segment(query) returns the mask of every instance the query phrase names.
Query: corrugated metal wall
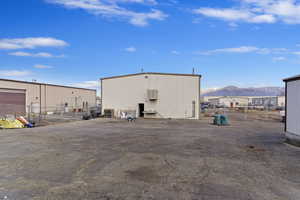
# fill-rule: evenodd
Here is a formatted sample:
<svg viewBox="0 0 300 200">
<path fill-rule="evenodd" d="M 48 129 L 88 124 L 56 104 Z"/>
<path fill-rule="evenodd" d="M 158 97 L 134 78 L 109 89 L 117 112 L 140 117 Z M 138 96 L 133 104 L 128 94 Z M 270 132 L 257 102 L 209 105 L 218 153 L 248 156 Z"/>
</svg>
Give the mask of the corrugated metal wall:
<svg viewBox="0 0 300 200">
<path fill-rule="evenodd" d="M 299 120 L 300 112 L 300 80 L 298 81 L 287 82 L 287 127 L 287 132 L 292 133 L 296 135 L 300 136 L 300 118 Z"/>
</svg>

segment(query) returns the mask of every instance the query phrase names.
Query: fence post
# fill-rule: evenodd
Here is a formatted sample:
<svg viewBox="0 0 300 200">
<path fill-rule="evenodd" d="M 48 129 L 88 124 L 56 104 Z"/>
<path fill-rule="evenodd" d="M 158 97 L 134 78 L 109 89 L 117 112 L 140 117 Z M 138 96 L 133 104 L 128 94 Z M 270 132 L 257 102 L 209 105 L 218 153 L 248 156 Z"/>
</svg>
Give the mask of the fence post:
<svg viewBox="0 0 300 200">
<path fill-rule="evenodd" d="M 31 121 L 31 115 L 30 117 L 31 110 L 31 106 L 29 105 L 28 104 L 27 109 L 28 121 Z"/>
</svg>

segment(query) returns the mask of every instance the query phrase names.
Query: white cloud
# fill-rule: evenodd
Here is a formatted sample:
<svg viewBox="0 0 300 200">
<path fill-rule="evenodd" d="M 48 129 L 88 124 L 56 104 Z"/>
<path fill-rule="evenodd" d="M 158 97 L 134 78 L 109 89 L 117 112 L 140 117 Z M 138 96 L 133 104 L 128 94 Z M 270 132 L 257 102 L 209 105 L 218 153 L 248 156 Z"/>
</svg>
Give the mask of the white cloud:
<svg viewBox="0 0 300 200">
<path fill-rule="evenodd" d="M 250 13 L 247 11 L 231 9 L 224 9 L 206 8 L 200 8 L 195 10 L 194 9 L 194 13 L 200 14 L 211 17 L 219 18 L 230 21 L 245 20 L 249 18 L 250 17 Z"/>
<path fill-rule="evenodd" d="M 155 5 L 157 2 L 153 0 L 46 0 L 47 2 L 61 5 L 67 8 L 82 9 L 86 11 L 95 15 L 98 15 L 106 17 L 115 17 L 122 18 L 126 19 L 130 23 L 137 26 L 145 26 L 149 24 L 149 20 L 164 20 L 168 16 L 161 11 L 156 9 L 152 9 L 148 12 L 136 12 L 120 6 L 121 3 L 141 3 L 145 4 L 146 3 Z"/>
<path fill-rule="evenodd" d="M 221 53 L 248 53 L 267 54 L 283 54 L 288 53 L 288 49 L 282 48 L 261 48 L 253 46 L 239 46 L 241 47 L 227 48 L 217 49 L 205 51 L 196 52 L 196 54 L 205 55 L 209 55 Z"/>
<path fill-rule="evenodd" d="M 300 52 L 293 52 L 294 55 L 300 55 Z"/>
<path fill-rule="evenodd" d="M 49 69 L 54 67 L 47 65 L 36 64 L 35 66 L 34 64 L 34 68 L 41 69 Z"/>
<path fill-rule="evenodd" d="M 175 50 L 174 50 L 170 52 L 173 54 L 178 55 L 181 53 Z"/>
<path fill-rule="evenodd" d="M 242 47 L 228 48 L 217 49 L 206 51 L 200 52 L 196 52 L 199 54 L 204 55 L 210 55 L 220 53 L 247 53 L 254 52 L 258 50 L 259 50 L 259 48 L 252 46 L 240 46 Z"/>
<path fill-rule="evenodd" d="M 53 38 L 49 38 L 37 37 L 35 38 L 26 38 L 6 39 L 0 39 L 0 49 L 10 50 L 17 49 L 33 49 L 39 47 L 60 47 L 68 45 L 65 41 L 60 40 Z"/>
<path fill-rule="evenodd" d="M 85 82 L 77 83 L 73 84 L 73 86 L 78 87 L 84 88 L 97 89 L 99 88 L 99 81 L 83 81 Z"/>
<path fill-rule="evenodd" d="M 275 62 L 282 61 L 286 60 L 286 58 L 281 56 L 277 57 L 274 57 L 273 60 Z"/>
<path fill-rule="evenodd" d="M 275 17 L 272 15 L 266 14 L 262 14 L 264 15 L 259 15 L 253 16 L 253 17 L 249 19 L 249 22 L 256 23 L 275 23 L 277 21 Z"/>
<path fill-rule="evenodd" d="M 108 2 L 123 3 L 136 3 L 145 4 L 156 5 L 158 4 L 156 0 L 109 0 Z"/>
<path fill-rule="evenodd" d="M 25 70 L 0 70 L 0 76 L 9 77 L 14 77 L 27 76 L 33 74 L 29 71 Z"/>
<path fill-rule="evenodd" d="M 217 91 L 218 90 L 222 88 L 219 87 L 216 87 L 212 88 L 208 88 L 202 89 L 201 93 L 204 94 L 211 92 Z"/>
<path fill-rule="evenodd" d="M 17 56 L 28 57 L 26 56 L 30 57 L 34 55 L 31 53 L 24 52 L 18 51 L 20 52 L 12 52 L 7 54 L 10 55 Z"/>
<path fill-rule="evenodd" d="M 131 52 L 132 53 L 137 51 L 138 50 L 134 47 L 129 47 L 124 49 L 126 50 L 124 51 Z"/>
<path fill-rule="evenodd" d="M 238 24 L 234 22 L 230 22 L 228 25 L 233 28 L 239 27 L 238 26 Z"/>
<path fill-rule="evenodd" d="M 43 52 L 36 53 L 32 53 L 20 51 L 16 52 L 12 52 L 7 54 L 14 56 L 27 57 L 37 57 L 48 58 L 59 57 L 63 57 L 63 55 L 58 55 L 60 56 L 53 55 L 49 53 Z"/>
<path fill-rule="evenodd" d="M 227 21 L 241 22 L 254 23 L 274 23 L 280 21 L 284 23 L 291 24 L 300 24 L 300 2 L 297 0 L 237 0 L 241 4 L 237 7 L 227 8 L 210 8 L 204 7 L 194 10 L 194 13 L 210 17 L 221 19 Z"/>
<path fill-rule="evenodd" d="M 274 23 L 277 21 L 276 20 L 273 15 L 261 14 L 263 15 L 257 15 L 247 10 L 231 9 L 224 9 L 206 8 L 202 8 L 194 10 L 194 13 L 203 15 L 209 17 L 211 17 L 233 22 L 243 21 L 251 23 Z"/>
</svg>

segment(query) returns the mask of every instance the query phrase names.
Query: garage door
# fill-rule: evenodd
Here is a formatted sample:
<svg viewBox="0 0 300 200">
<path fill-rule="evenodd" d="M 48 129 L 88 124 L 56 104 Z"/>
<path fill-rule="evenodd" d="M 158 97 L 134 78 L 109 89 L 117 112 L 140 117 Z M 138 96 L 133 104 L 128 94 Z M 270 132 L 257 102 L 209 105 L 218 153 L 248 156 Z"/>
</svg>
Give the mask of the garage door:
<svg viewBox="0 0 300 200">
<path fill-rule="evenodd" d="M 26 98 L 26 92 L 25 90 L 11 89 L 0 89 L 0 116 L 6 115 L 9 114 L 24 115 L 26 112 L 25 106 Z"/>
</svg>

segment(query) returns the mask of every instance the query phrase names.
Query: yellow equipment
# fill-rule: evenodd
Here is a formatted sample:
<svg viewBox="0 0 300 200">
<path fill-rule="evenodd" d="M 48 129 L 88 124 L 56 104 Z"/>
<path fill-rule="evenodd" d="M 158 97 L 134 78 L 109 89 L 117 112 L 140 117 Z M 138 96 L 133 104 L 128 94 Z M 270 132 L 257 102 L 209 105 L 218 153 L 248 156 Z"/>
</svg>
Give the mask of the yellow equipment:
<svg viewBox="0 0 300 200">
<path fill-rule="evenodd" d="M 17 119 L 13 120 L 4 119 L 0 119 L 0 128 L 7 129 L 15 129 L 24 128 L 24 125 L 18 120 Z"/>
</svg>

